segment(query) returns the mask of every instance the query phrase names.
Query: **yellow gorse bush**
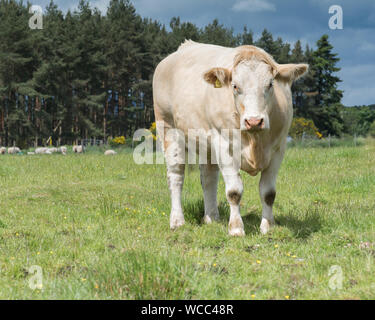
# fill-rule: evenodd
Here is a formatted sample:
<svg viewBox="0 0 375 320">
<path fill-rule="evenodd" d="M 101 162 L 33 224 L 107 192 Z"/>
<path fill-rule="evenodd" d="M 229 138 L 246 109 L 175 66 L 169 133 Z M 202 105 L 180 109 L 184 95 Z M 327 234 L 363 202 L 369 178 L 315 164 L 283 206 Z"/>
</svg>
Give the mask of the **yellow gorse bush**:
<svg viewBox="0 0 375 320">
<path fill-rule="evenodd" d="M 318 131 L 313 121 L 308 119 L 302 118 L 294 118 L 289 133 L 292 138 L 302 138 L 303 134 L 307 135 L 308 136 L 314 136 L 320 139 L 324 136 Z"/>
<path fill-rule="evenodd" d="M 150 132 L 151 130 L 154 134 L 156 131 L 156 122 L 153 122 L 150 127 Z"/>
<path fill-rule="evenodd" d="M 126 140 L 124 136 L 118 136 L 120 137 L 115 137 L 111 142 L 115 145 L 124 145 L 126 142 Z"/>
<path fill-rule="evenodd" d="M 156 122 L 153 122 L 150 127 L 149 130 L 151 131 L 152 135 L 152 136 L 155 142 L 157 140 L 156 129 Z"/>
</svg>

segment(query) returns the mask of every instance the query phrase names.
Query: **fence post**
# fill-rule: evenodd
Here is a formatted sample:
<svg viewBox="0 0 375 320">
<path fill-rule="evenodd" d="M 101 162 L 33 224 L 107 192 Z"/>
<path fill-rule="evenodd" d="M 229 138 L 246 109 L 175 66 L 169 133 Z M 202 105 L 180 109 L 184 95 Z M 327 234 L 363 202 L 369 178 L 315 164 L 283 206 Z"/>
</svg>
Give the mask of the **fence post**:
<svg viewBox="0 0 375 320">
<path fill-rule="evenodd" d="M 301 142 L 302 144 L 302 148 L 304 146 L 305 134 L 305 132 L 303 132 L 302 137 L 302 141 Z"/>
<path fill-rule="evenodd" d="M 357 136 L 358 135 L 354 134 L 354 145 L 356 148 L 357 144 L 357 140 L 356 142 L 357 138 Z"/>
<path fill-rule="evenodd" d="M 329 133 L 329 141 L 328 139 L 329 143 L 329 148 L 331 148 L 331 135 Z"/>
</svg>

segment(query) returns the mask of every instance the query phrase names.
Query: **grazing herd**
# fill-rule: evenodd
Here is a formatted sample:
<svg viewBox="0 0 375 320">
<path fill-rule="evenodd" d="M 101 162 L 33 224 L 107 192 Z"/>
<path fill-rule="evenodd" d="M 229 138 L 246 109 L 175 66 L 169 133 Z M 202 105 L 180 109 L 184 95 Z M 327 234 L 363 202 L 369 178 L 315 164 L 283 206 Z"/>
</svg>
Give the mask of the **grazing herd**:
<svg viewBox="0 0 375 320">
<path fill-rule="evenodd" d="M 68 148 L 65 146 L 64 146 L 56 148 L 57 147 L 40 147 L 36 148 L 33 152 L 27 152 L 27 155 L 49 155 L 57 153 L 64 155 L 68 154 Z M 0 147 L 0 155 L 11 154 L 22 154 L 21 149 L 17 147 L 9 147 L 8 149 L 5 147 Z M 72 148 L 72 152 L 80 154 L 85 152 L 85 147 L 82 145 L 74 145 Z M 110 155 L 115 155 L 118 153 L 113 150 L 106 150 L 103 154 L 107 156 Z"/>
<path fill-rule="evenodd" d="M 60 153 L 64 155 L 66 155 L 67 151 L 67 147 L 61 147 L 57 148 L 53 147 L 52 148 L 42 147 L 37 147 L 34 152 L 28 152 L 29 155 L 38 154 L 47 154 Z"/>
</svg>

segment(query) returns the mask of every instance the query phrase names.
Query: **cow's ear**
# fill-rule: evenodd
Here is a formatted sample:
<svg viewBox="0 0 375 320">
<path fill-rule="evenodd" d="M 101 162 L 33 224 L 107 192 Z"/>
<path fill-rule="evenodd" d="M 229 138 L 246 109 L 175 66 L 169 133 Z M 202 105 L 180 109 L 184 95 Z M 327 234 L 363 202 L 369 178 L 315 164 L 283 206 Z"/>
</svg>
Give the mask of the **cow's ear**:
<svg viewBox="0 0 375 320">
<path fill-rule="evenodd" d="M 282 64 L 278 66 L 277 71 L 276 77 L 283 80 L 291 83 L 295 81 L 304 75 L 308 72 L 309 66 L 306 64 Z"/>
<path fill-rule="evenodd" d="M 213 68 L 208 71 L 204 73 L 204 80 L 209 83 L 213 85 L 215 88 L 219 88 L 230 85 L 232 80 L 232 75 L 230 70 L 223 68 Z"/>
</svg>

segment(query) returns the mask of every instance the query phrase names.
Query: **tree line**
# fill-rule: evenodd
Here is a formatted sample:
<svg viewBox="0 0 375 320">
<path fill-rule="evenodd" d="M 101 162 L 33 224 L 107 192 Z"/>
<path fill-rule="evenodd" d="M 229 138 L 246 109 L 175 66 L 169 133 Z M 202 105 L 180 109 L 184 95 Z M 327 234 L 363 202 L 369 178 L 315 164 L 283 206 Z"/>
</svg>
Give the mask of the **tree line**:
<svg viewBox="0 0 375 320">
<path fill-rule="evenodd" d="M 182 22 L 179 17 L 173 17 L 168 27 L 156 20 L 140 17 L 130 0 L 111 0 L 105 16 L 97 8 L 91 8 L 88 1 L 81 0 L 76 10 L 63 13 L 52 0 L 45 10 L 43 17 L 43 30 L 33 30 L 29 28 L 29 4 L 14 0 L 0 0 L 0 145 L 17 145 L 21 147 L 46 144 L 50 140 L 56 145 L 71 144 L 83 139 L 103 140 L 118 136 L 130 137 L 136 129 L 149 127 L 153 121 L 152 78 L 155 67 L 166 56 L 176 50 L 185 39 L 233 47 L 252 44 L 261 47 L 273 56 L 278 63 L 296 63 L 305 62 L 310 64 L 310 72 L 305 78 L 295 83 L 293 90 L 293 103 L 296 116 L 312 119 L 323 135 L 340 135 L 354 132 L 353 124 L 345 120 L 347 111 L 341 104 L 342 92 L 337 88 L 340 80 L 337 76 L 339 57 L 334 52 L 327 35 L 323 35 L 316 43 L 316 50 L 308 45 L 304 48 L 299 40 L 292 45 L 279 38 L 275 38 L 265 29 L 259 38 L 255 39 L 252 31 L 245 26 L 239 34 L 215 20 L 201 28 L 190 22 Z M 369 112 L 359 109 L 358 122 L 365 121 L 365 125 L 361 124 L 361 134 L 366 132 L 367 121 L 375 120 L 375 108 L 368 107 Z"/>
</svg>

